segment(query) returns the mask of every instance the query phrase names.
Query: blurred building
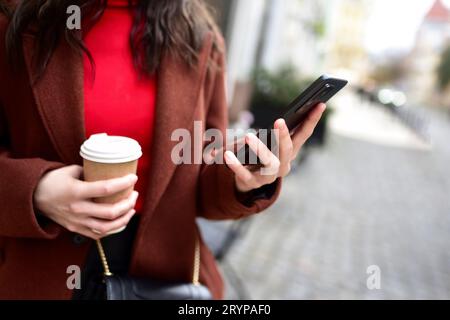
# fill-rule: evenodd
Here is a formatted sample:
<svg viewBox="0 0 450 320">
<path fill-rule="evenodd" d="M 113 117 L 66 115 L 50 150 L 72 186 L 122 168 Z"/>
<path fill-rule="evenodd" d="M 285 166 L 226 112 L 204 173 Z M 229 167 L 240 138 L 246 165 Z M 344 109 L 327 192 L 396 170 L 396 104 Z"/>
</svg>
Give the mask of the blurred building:
<svg viewBox="0 0 450 320">
<path fill-rule="evenodd" d="M 231 119 L 235 118 L 239 111 L 246 108 L 250 101 L 252 90 L 252 76 L 255 69 L 262 68 L 275 71 L 282 66 L 289 65 L 296 69 L 299 75 L 313 77 L 323 70 L 325 43 L 331 11 L 329 3 L 337 0 L 207 0 L 216 10 L 216 14 L 223 32 L 227 41 L 228 65 L 228 96 L 231 106 Z"/>
<path fill-rule="evenodd" d="M 329 22 L 328 43 L 326 59 L 327 70 L 331 70 L 338 73 L 342 73 L 353 82 L 359 82 L 366 79 L 369 68 L 369 63 L 367 50 L 365 45 L 367 28 L 373 0 L 336 0 L 328 2 L 328 6 L 331 13 Z"/>
<path fill-rule="evenodd" d="M 262 67 L 271 71 L 275 71 L 284 65 L 290 65 L 294 68 L 303 76 L 316 76 L 319 70 L 323 69 L 323 65 L 325 50 L 325 41 L 328 29 L 327 25 L 331 11 L 329 6 L 330 0 L 271 0 L 267 3 L 265 24 L 262 33 L 261 54 L 258 61 Z"/>
<path fill-rule="evenodd" d="M 436 0 L 424 19 L 418 32 L 415 45 L 407 59 L 408 73 L 406 89 L 411 100 L 419 103 L 436 105 L 440 104 L 441 96 L 438 91 L 436 70 L 440 61 L 441 55 L 447 45 L 450 44 L 450 10 L 445 6 L 441 0 Z"/>
</svg>

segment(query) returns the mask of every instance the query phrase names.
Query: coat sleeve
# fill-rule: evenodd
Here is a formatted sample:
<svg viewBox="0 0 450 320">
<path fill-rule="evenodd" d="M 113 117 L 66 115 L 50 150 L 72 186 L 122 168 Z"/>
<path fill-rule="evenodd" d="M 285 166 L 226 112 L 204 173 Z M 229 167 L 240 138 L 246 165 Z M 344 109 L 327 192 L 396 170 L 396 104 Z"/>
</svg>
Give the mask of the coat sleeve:
<svg viewBox="0 0 450 320">
<path fill-rule="evenodd" d="M 0 237 L 33 238 L 39 238 L 50 239 L 54 238 L 59 234 L 61 227 L 43 217 L 34 209 L 33 202 L 33 197 L 34 191 L 40 179 L 46 172 L 63 166 L 63 163 L 51 162 L 38 158 L 20 159 L 14 158 L 8 148 L 9 141 L 7 123 L 0 100 Z"/>
<path fill-rule="evenodd" d="M 277 179 L 274 183 L 244 194 L 240 193 L 236 190 L 234 173 L 228 168 L 226 164 L 213 164 L 211 165 L 203 164 L 200 177 L 200 215 L 208 219 L 216 220 L 231 219 L 237 219 L 261 212 L 274 203 L 280 193 L 281 185 L 281 179 Z M 226 90 L 225 53 L 224 49 L 216 54 L 215 62 L 212 68 L 216 67 L 209 107 L 206 122 L 206 129 L 211 128 L 219 129 L 222 133 L 223 137 L 226 137 L 226 129 L 228 125 L 228 109 L 226 101 Z M 222 45 L 223 40 L 220 38 Z"/>
</svg>

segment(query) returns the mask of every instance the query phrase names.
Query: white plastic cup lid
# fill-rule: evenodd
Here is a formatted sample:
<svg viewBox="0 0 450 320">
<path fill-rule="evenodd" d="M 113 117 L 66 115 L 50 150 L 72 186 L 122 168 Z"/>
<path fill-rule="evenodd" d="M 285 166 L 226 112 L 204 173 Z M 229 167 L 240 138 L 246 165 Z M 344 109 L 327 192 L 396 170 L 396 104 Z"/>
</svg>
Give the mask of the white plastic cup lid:
<svg viewBox="0 0 450 320">
<path fill-rule="evenodd" d="M 128 137 L 116 136 L 109 136 L 105 133 L 91 135 L 91 137 L 84 142 L 80 149 L 80 154 L 84 159 L 95 162 L 104 163 L 121 163 L 130 162 L 139 159 L 142 155 L 142 151 L 141 147 L 137 141 Z"/>
</svg>

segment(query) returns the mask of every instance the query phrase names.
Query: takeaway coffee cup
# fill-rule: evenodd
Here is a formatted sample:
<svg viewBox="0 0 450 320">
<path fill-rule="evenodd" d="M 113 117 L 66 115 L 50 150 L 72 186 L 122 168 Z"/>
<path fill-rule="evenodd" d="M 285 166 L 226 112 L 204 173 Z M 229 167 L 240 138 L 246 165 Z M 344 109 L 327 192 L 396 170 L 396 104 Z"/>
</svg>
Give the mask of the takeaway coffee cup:
<svg viewBox="0 0 450 320">
<path fill-rule="evenodd" d="M 125 176 L 129 174 L 136 174 L 137 170 L 138 159 L 142 156 L 142 151 L 139 143 L 135 140 L 127 137 L 117 136 L 110 136 L 105 133 L 93 135 L 87 140 L 83 144 L 80 149 L 80 154 L 83 159 L 84 175 L 84 180 L 89 182 L 101 180 L 106 180 Z M 100 198 L 95 198 L 94 201 L 100 203 L 115 203 L 129 196 L 133 192 L 133 187 L 109 196 Z M 110 233 L 116 233 L 121 231 L 125 228 L 121 229 Z"/>
</svg>

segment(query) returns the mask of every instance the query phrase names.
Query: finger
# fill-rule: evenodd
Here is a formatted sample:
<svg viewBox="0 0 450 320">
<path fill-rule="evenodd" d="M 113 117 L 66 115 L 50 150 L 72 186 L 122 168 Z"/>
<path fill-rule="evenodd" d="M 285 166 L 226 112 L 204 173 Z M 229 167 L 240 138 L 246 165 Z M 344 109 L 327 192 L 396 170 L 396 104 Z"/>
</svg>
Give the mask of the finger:
<svg viewBox="0 0 450 320">
<path fill-rule="evenodd" d="M 326 108 L 325 104 L 321 103 L 314 108 L 308 116 L 305 122 L 301 126 L 295 133 L 293 137 L 294 153 L 296 154 L 307 140 L 311 136 L 321 117 Z"/>
<path fill-rule="evenodd" d="M 239 137 L 241 138 L 227 140 L 225 147 L 217 148 L 213 148 L 211 152 L 211 156 L 214 158 L 219 157 L 225 154 L 223 153 L 227 151 L 236 152 L 241 148 L 245 146 L 245 137 Z"/>
<path fill-rule="evenodd" d="M 258 157 L 261 161 L 264 167 L 260 168 L 260 175 L 264 176 L 268 176 L 273 175 L 277 177 L 280 166 L 280 161 L 277 156 L 275 156 L 261 140 L 253 134 L 249 134 L 246 136 L 246 140 L 249 146 Z"/>
<path fill-rule="evenodd" d="M 270 166 L 272 159 L 273 161 L 273 154 L 268 148 L 255 134 L 251 133 L 250 133 L 246 135 L 245 140 L 246 143 L 250 148 L 256 155 L 264 166 Z"/>
<path fill-rule="evenodd" d="M 105 236 L 94 232 L 88 228 L 86 227 L 80 227 L 80 230 L 76 232 L 81 235 L 94 240 L 98 240 L 104 237 Z"/>
<path fill-rule="evenodd" d="M 275 182 L 278 177 L 278 171 L 276 171 L 272 169 L 265 168 L 261 168 L 260 171 L 254 174 L 254 178 L 256 187 L 255 188 Z"/>
<path fill-rule="evenodd" d="M 130 220 L 136 212 L 133 208 L 127 212 L 127 213 L 115 220 L 110 221 L 92 218 L 87 219 L 84 226 L 95 234 L 100 235 L 107 235 L 124 227 L 128 224 Z"/>
<path fill-rule="evenodd" d="M 78 198 L 85 199 L 95 198 L 108 196 L 127 189 L 133 186 L 136 182 L 138 178 L 135 174 L 131 174 L 126 176 L 118 178 L 106 180 L 102 180 L 93 182 L 78 181 L 76 187 L 76 191 Z"/>
<path fill-rule="evenodd" d="M 226 151 L 230 151 L 235 152 L 237 151 L 244 146 L 245 146 L 245 135 L 228 141 L 227 142 L 226 147 Z"/>
<path fill-rule="evenodd" d="M 289 129 L 288 129 L 284 119 L 279 119 L 274 123 L 274 128 L 277 129 L 278 135 L 279 154 L 280 166 L 282 168 L 286 166 L 291 160 L 293 156 L 293 151 L 294 149 L 292 140 L 290 134 Z"/>
<path fill-rule="evenodd" d="M 102 236 L 98 233 L 96 233 L 90 229 L 79 223 L 71 223 L 66 226 L 64 226 L 68 231 L 79 234 L 86 237 L 96 240 L 100 239 Z"/>
<path fill-rule="evenodd" d="M 229 168 L 235 173 L 236 177 L 243 181 L 247 184 L 250 184 L 253 180 L 254 176 L 253 175 L 248 169 L 244 167 L 234 154 L 230 151 L 226 151 L 224 155 L 225 161 Z"/>
<path fill-rule="evenodd" d="M 114 220 L 123 215 L 135 207 L 138 196 L 138 192 L 133 191 L 130 196 L 114 204 L 103 204 L 97 203 L 90 201 L 83 201 L 72 206 L 72 211 L 83 219 L 86 217 L 93 217 L 99 219 L 110 220 Z"/>
</svg>

